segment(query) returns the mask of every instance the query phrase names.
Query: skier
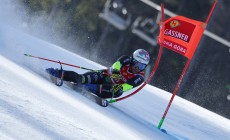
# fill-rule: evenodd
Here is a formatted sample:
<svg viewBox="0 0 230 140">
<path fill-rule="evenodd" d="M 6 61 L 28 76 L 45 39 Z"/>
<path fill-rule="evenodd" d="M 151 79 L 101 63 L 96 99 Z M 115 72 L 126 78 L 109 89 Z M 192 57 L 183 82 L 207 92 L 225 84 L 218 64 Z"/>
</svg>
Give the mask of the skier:
<svg viewBox="0 0 230 140">
<path fill-rule="evenodd" d="M 98 96 L 102 98 L 116 98 L 120 96 L 125 92 L 134 88 L 140 85 L 144 82 L 144 71 L 148 64 L 150 60 L 149 53 L 143 49 L 139 49 L 135 51 L 131 57 L 129 56 L 123 56 L 118 59 L 112 66 L 106 69 L 101 70 L 97 71 L 93 71 L 87 72 L 83 74 L 79 74 L 73 71 L 60 70 L 52 68 L 48 68 L 46 69 L 48 73 L 58 78 L 61 78 L 62 80 L 72 82 L 76 84 L 79 84 L 84 85 L 82 86 Z"/>
</svg>

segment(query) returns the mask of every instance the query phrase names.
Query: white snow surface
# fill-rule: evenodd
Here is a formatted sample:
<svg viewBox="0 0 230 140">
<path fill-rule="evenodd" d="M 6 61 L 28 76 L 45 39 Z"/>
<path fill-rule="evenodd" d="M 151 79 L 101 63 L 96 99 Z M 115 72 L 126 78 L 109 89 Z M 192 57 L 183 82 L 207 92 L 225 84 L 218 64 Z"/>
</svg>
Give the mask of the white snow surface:
<svg viewBox="0 0 230 140">
<path fill-rule="evenodd" d="M 208 140 L 230 140 L 230 120 L 205 109 L 177 96 L 175 98 L 162 127 L 169 133 L 167 135 L 156 128 L 166 108 L 172 94 L 152 86 L 148 85 L 135 95 L 122 101 L 114 103 L 105 108 L 94 103 L 66 86 L 58 87 L 45 78 L 47 76 L 43 69 L 50 67 L 60 68 L 58 64 L 24 56 L 25 53 L 47 58 L 93 69 L 101 69 L 105 67 L 72 53 L 64 49 L 31 36 L 4 24 L 0 23 L 0 119 L 0 139 L 7 140 L 15 139 L 16 140 L 39 140 L 43 139 L 47 140 L 52 139 L 70 140 L 74 139 L 85 140 L 102 140 L 106 139 L 115 140 L 169 140 L 173 139 Z M 76 71 L 82 73 L 87 71 L 63 65 L 63 69 Z"/>
</svg>

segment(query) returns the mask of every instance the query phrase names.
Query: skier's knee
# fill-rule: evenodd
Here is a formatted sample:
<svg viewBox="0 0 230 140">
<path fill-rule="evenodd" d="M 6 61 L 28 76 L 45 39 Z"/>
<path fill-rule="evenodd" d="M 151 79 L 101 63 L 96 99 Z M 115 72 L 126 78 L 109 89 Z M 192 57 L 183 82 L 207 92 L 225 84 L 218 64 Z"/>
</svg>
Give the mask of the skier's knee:
<svg viewBox="0 0 230 140">
<path fill-rule="evenodd" d="M 113 97 L 115 98 L 120 97 L 123 93 L 123 91 L 122 90 L 118 90 L 118 91 L 114 93 Z"/>
</svg>

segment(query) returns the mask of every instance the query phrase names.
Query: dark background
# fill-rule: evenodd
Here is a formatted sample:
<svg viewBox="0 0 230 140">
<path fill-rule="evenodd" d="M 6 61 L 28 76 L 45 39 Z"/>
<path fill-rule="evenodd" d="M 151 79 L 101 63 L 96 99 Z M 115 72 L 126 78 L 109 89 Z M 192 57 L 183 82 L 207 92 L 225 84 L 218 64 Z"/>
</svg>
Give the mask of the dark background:
<svg viewBox="0 0 230 140">
<path fill-rule="evenodd" d="M 116 59 L 122 55 L 131 55 L 133 51 L 139 48 L 143 48 L 150 52 L 151 57 L 150 68 L 153 68 L 159 49 L 159 45 L 151 45 L 136 35 L 132 33 L 132 24 L 137 17 L 148 17 L 156 20 L 158 11 L 145 4 L 139 0 L 116 0 L 123 3 L 131 17 L 131 24 L 124 30 L 119 30 L 98 16 L 103 10 L 106 0 L 21 0 L 21 2 L 26 8 L 24 19 L 28 26 L 32 26 L 38 20 L 49 29 L 46 33 L 46 36 L 38 36 L 41 38 L 50 42 L 58 45 L 99 63 L 105 66 L 110 66 Z M 201 40 L 190 66 L 182 82 L 181 86 L 177 95 L 217 113 L 227 118 L 230 118 L 230 101 L 226 99 L 230 93 L 228 87 L 230 84 L 230 55 L 229 48 L 204 35 Z M 174 92 L 173 91 L 186 62 L 186 58 L 166 49 L 164 49 L 160 65 L 150 84 L 170 92 Z M 210 0 L 150 0 L 160 5 L 163 1 L 165 8 L 179 15 L 182 15 L 196 20 L 205 21 L 208 14 L 214 1 Z M 228 8 L 230 5 L 230 0 L 219 0 L 213 15 L 207 28 L 206 29 L 227 40 L 230 40 L 230 13 Z M 155 39 L 159 32 L 158 30 L 151 35 Z"/>
</svg>

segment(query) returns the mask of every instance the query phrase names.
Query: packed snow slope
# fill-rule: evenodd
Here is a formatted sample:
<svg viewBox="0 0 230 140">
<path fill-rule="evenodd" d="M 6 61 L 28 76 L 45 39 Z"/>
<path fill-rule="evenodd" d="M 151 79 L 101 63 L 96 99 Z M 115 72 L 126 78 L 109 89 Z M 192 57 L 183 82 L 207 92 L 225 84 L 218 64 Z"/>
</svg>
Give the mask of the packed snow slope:
<svg viewBox="0 0 230 140">
<path fill-rule="evenodd" d="M 44 71 L 45 68 L 50 67 L 58 68 L 60 64 L 57 64 L 24 56 L 25 53 L 56 60 L 93 69 L 100 69 L 105 67 L 81 57 L 52 44 L 46 42 L 0 23 L 0 124 L 0 139 L 15 139 L 19 140 L 42 139 L 95 139 L 100 140 L 104 139 L 119 140 L 137 139 L 144 140 L 186 139 L 199 140 L 230 140 L 230 120 L 229 120 L 196 105 L 179 97 L 175 98 L 162 127 L 167 130 L 168 134 L 163 133 L 156 128 L 170 99 L 171 94 L 155 87 L 148 85 L 138 93 L 125 100 L 113 104 L 105 108 L 99 106 L 66 86 L 58 87 L 47 80 L 47 75 Z M 67 66 L 63 66 L 63 69 L 69 70 L 73 70 L 80 73 L 87 72 L 82 70 Z"/>
</svg>

